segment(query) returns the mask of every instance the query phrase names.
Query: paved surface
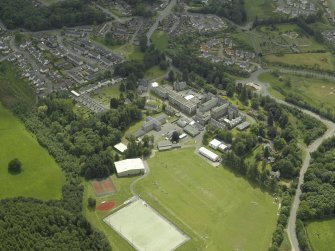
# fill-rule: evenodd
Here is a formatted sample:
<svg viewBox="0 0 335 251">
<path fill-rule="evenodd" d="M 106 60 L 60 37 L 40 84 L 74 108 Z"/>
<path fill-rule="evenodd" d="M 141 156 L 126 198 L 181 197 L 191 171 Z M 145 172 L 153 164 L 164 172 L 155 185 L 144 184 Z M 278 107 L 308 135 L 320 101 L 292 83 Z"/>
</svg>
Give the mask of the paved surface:
<svg viewBox="0 0 335 251">
<path fill-rule="evenodd" d="M 324 135 L 323 135 L 310 144 L 307 148 L 302 149 L 306 151 L 306 155 L 301 168 L 299 176 L 299 180 L 298 185 L 292 206 L 288 223 L 287 231 L 290 242 L 292 247 L 292 251 L 299 251 L 299 245 L 295 229 L 296 223 L 297 212 L 300 202 L 300 197 L 302 192 L 301 187 L 304 181 L 304 176 L 310 164 L 311 157 L 310 154 L 316 150 L 321 145 L 323 141 L 335 135 L 335 123 L 321 117 L 317 114 L 307 110 L 278 99 L 270 95 L 268 91 L 269 83 L 264 83 L 258 80 L 258 76 L 262 73 L 270 71 L 268 70 L 260 70 L 253 73 L 248 80 L 243 82 L 252 82 L 257 84 L 261 86 L 260 94 L 270 96 L 274 99 L 279 103 L 292 107 L 294 107 L 305 113 L 319 120 L 327 126 L 327 130 Z"/>
</svg>

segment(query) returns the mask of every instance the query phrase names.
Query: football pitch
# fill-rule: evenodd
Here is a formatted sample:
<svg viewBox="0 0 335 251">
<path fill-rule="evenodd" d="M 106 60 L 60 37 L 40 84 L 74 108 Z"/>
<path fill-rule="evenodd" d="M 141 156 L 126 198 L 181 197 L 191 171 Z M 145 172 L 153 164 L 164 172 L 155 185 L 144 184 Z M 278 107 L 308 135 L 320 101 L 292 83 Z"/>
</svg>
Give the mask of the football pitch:
<svg viewBox="0 0 335 251">
<path fill-rule="evenodd" d="M 174 250 L 190 239 L 184 234 L 168 221 L 161 216 L 144 201 L 138 198 L 137 200 L 104 219 L 106 223 L 122 236 L 137 250 L 142 251 L 167 251 Z"/>
<path fill-rule="evenodd" d="M 271 242 L 271 238 L 276 225 L 278 207 L 272 196 L 249 183 L 243 178 L 235 175 L 221 166 L 216 168 L 210 165 L 194 153 L 194 148 L 185 148 L 167 152 L 160 152 L 148 161 L 150 172 L 148 176 L 136 184 L 135 191 L 156 210 L 189 236 L 190 240 L 178 248 L 178 250 L 212 250 L 267 250 Z"/>
</svg>

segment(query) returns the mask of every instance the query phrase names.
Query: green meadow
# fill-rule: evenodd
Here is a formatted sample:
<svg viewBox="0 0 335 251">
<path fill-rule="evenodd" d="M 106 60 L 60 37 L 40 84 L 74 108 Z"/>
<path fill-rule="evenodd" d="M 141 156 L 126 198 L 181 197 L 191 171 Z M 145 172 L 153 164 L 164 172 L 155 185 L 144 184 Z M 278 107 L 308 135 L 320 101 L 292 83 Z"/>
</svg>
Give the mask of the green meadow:
<svg viewBox="0 0 335 251">
<path fill-rule="evenodd" d="M 5 198 L 21 196 L 27 197 L 31 197 L 44 200 L 55 199 L 61 199 L 61 187 L 65 179 L 60 169 L 54 160 L 43 147 L 40 146 L 34 136 L 27 131 L 22 123 L 8 110 L 0 103 L 0 190 L 0 199 Z M 8 162 L 17 157 L 22 163 L 22 173 L 13 175 L 9 173 L 7 169 Z"/>
</svg>

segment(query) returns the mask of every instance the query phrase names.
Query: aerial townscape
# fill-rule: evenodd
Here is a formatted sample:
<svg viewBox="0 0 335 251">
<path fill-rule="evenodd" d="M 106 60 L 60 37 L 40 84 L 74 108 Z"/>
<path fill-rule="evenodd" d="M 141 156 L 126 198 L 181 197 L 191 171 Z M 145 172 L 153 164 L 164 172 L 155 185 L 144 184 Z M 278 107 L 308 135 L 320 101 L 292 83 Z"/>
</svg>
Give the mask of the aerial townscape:
<svg viewBox="0 0 335 251">
<path fill-rule="evenodd" d="M 133 251 L 335 251 L 335 0 L 0 0 L 0 251 Z"/>
</svg>

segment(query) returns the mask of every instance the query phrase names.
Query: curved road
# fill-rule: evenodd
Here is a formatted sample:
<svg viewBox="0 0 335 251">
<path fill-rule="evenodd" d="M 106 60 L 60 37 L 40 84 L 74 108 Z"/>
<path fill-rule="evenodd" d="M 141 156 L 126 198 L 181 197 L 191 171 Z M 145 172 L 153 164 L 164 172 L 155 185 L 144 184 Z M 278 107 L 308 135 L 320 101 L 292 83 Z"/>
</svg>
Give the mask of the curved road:
<svg viewBox="0 0 335 251">
<path fill-rule="evenodd" d="M 310 154 L 316 150 L 321 145 L 323 141 L 335 135 L 335 124 L 327 119 L 321 117 L 317 114 L 305 109 L 299 107 L 278 99 L 272 96 L 268 91 L 269 84 L 259 81 L 258 76 L 262 73 L 270 71 L 268 70 L 259 70 L 254 72 L 247 81 L 252 82 L 262 87 L 258 92 L 262 95 L 270 96 L 274 99 L 279 103 L 292 107 L 294 107 L 307 114 L 317 119 L 323 123 L 327 126 L 327 131 L 320 137 L 313 142 L 305 149 L 306 153 L 300 172 L 298 185 L 292 206 L 288 223 L 287 231 L 290 242 L 292 247 L 292 251 L 299 251 L 299 245 L 296 234 L 295 228 L 296 222 L 297 212 L 300 202 L 301 190 L 301 186 L 304 180 L 304 176 L 310 164 L 311 157 Z"/>
</svg>

